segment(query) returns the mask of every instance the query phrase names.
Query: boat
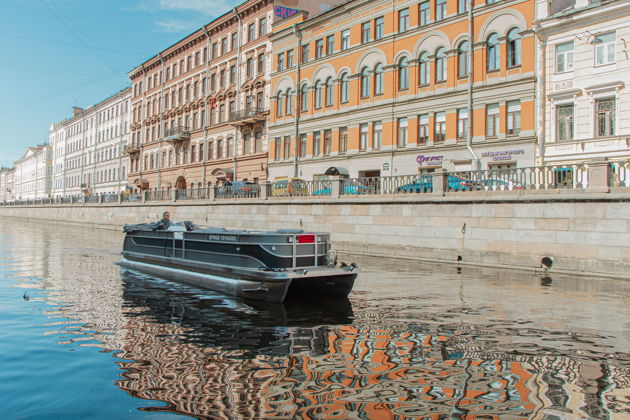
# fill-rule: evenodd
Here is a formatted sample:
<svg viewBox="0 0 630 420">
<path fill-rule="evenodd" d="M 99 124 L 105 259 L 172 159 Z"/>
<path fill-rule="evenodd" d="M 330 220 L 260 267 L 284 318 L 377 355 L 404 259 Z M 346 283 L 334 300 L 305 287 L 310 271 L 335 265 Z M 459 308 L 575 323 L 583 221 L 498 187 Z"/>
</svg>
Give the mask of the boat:
<svg viewBox="0 0 630 420">
<path fill-rule="evenodd" d="M 238 297 L 271 302 L 282 302 L 290 296 L 322 296 L 327 297 L 348 296 L 358 275 L 356 264 L 337 263 L 336 258 L 331 258 L 330 233 L 308 232 L 301 230 L 252 231 L 210 227 L 201 229 L 190 222 L 179 222 L 164 230 L 156 230 L 153 224 L 126 224 L 123 229 L 125 233 L 121 263 L 123 267 L 161 278 L 186 283 Z"/>
</svg>

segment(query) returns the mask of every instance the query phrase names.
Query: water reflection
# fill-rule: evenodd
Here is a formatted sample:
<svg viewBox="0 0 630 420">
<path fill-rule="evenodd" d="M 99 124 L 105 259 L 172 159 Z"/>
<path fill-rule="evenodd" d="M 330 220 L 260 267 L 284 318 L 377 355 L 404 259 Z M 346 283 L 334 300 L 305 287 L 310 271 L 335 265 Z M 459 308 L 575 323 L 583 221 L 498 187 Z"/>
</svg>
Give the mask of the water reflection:
<svg viewBox="0 0 630 420">
<path fill-rule="evenodd" d="M 88 231 L 77 228 L 60 230 L 42 225 L 25 225 L 10 230 L 0 221 L 3 276 L 20 289 L 16 300 L 23 304 L 45 301 L 45 333 L 64 346 L 94 347 L 114 353 L 120 375 L 114 386 L 143 401 L 141 410 L 214 418 L 434 418 L 614 418 L 630 414 L 629 297 L 629 283 L 555 276 L 537 276 L 527 273 L 354 258 L 364 270 L 350 299 L 291 302 L 283 304 L 259 303 L 234 299 L 130 272 L 116 265 L 121 236 L 114 232 Z M 81 377 L 82 373 L 68 368 L 63 375 Z M 23 300 L 22 291 L 28 291 L 30 301 Z M 47 353 L 47 346 L 36 350 Z"/>
</svg>

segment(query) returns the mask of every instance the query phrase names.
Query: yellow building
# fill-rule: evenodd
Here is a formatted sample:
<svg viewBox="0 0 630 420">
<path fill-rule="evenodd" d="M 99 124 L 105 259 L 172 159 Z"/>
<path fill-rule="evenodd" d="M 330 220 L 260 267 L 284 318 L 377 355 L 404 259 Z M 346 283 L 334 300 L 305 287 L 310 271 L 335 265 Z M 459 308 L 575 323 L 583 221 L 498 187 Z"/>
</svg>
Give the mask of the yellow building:
<svg viewBox="0 0 630 420">
<path fill-rule="evenodd" d="M 535 40 L 531 25 L 535 13 L 533 0 L 475 1 L 459 0 L 401 1 L 354 0 L 315 16 L 300 12 L 274 23 L 271 38 L 273 47 L 272 100 L 269 133 L 269 177 L 298 176 L 307 179 L 316 178 L 332 167 L 339 173 L 355 176 L 409 175 L 442 167 L 448 171 L 534 166 L 536 138 L 534 116 L 535 82 Z"/>
</svg>

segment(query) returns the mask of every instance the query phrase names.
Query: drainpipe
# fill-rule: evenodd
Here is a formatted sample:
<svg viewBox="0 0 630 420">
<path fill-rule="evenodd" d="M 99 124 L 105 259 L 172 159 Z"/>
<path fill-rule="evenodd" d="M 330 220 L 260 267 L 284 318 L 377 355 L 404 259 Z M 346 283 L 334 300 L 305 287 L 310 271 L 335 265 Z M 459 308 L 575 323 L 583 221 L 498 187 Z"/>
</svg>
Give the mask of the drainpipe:
<svg viewBox="0 0 630 420">
<path fill-rule="evenodd" d="M 473 51 L 474 47 L 473 28 L 473 0 L 467 0 L 468 12 L 468 36 L 469 40 L 468 59 L 468 63 L 470 67 L 469 73 L 468 94 L 468 105 L 469 121 L 467 133 L 467 148 L 475 161 L 475 170 L 481 170 L 481 163 L 479 158 L 472 147 L 473 111 L 473 86 L 474 80 Z"/>
<path fill-rule="evenodd" d="M 297 45 L 296 76 L 296 84 L 294 106 L 294 119 L 295 141 L 294 149 L 293 170 L 293 177 L 298 178 L 298 155 L 300 138 L 299 133 L 299 115 L 301 108 L 298 104 L 298 98 L 300 98 L 300 78 L 302 54 L 301 55 L 302 40 L 302 36 L 297 23 L 293 25 L 293 31 L 298 41 Z"/>
<path fill-rule="evenodd" d="M 242 27 L 242 23 L 240 15 L 238 13 L 237 7 L 233 7 L 233 12 L 236 17 L 238 21 L 237 52 L 237 63 L 236 86 L 236 107 L 239 111 L 241 109 L 240 102 L 241 64 L 241 47 Z M 233 151 L 233 181 L 237 181 L 237 153 L 238 135 L 239 129 L 237 125 L 235 129 Z"/>
<path fill-rule="evenodd" d="M 118 185 L 116 193 L 119 194 L 121 193 L 121 181 L 122 169 L 123 151 L 124 145 L 123 141 L 124 135 L 123 131 L 124 129 L 124 117 L 123 115 L 124 95 L 120 93 L 120 99 L 122 99 L 122 102 L 120 102 L 120 109 L 121 111 L 119 115 L 120 116 L 119 125 L 119 133 L 120 135 L 118 151 Z"/>
<path fill-rule="evenodd" d="M 206 75 L 205 79 L 206 81 L 203 87 L 204 95 L 204 103 L 206 102 L 206 98 L 209 93 L 209 65 L 211 58 L 211 42 L 210 35 L 206 26 L 204 26 L 204 30 L 207 38 L 207 45 L 206 68 Z M 207 140 L 208 136 L 209 114 L 209 104 L 205 104 L 204 109 L 204 142 L 206 149 L 208 145 Z M 202 170 L 202 184 L 205 188 L 206 182 L 206 166 L 204 162 L 204 157 L 203 155 L 201 160 Z M 203 152 L 207 157 L 208 148 Z"/>
<path fill-rule="evenodd" d="M 536 72 L 538 76 L 536 88 L 536 111 L 537 133 L 537 152 L 538 158 L 536 164 L 543 166 L 545 161 L 545 140 L 544 121 L 545 103 L 544 98 L 546 81 L 544 68 L 545 46 L 544 39 L 542 35 L 540 26 L 536 25 L 534 29 L 537 40 L 536 51 Z"/>
<path fill-rule="evenodd" d="M 156 159 L 157 175 L 157 187 L 161 189 L 161 174 L 160 170 L 161 158 L 161 148 L 162 142 L 160 137 L 165 135 L 161 130 L 162 126 L 161 118 L 158 119 L 158 150 Z M 157 54 L 161 63 L 161 69 L 160 80 L 161 84 L 160 93 L 160 98 L 158 111 L 159 117 L 161 117 L 161 113 L 163 112 L 164 90 L 164 81 L 165 77 L 164 61 L 161 52 Z"/>
</svg>

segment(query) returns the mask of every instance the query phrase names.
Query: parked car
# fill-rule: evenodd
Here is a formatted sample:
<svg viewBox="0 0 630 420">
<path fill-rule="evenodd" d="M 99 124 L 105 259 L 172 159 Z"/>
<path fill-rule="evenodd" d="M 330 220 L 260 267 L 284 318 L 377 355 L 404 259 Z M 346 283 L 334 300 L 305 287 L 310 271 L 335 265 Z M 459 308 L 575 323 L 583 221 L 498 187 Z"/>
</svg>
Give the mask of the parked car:
<svg viewBox="0 0 630 420">
<path fill-rule="evenodd" d="M 343 189 L 343 195 L 353 195 L 368 194 L 373 191 L 373 188 L 368 186 L 358 185 L 346 184 Z M 326 196 L 332 194 L 332 187 L 326 187 L 317 190 L 313 192 L 313 196 Z"/>
<path fill-rule="evenodd" d="M 217 193 L 217 197 L 228 196 L 238 196 L 242 197 L 251 196 L 255 196 L 259 194 L 260 190 L 260 186 L 256 183 L 243 181 L 235 182 L 228 185 L 224 185 L 218 188 Z"/>
<path fill-rule="evenodd" d="M 433 176 L 426 175 L 416 179 L 414 183 L 406 184 L 397 188 L 397 192 L 429 192 L 433 191 Z M 447 188 L 451 191 L 465 191 L 471 188 L 471 181 L 451 175 L 447 175 Z"/>
<path fill-rule="evenodd" d="M 303 179 L 298 178 L 282 177 L 277 177 L 272 184 L 272 196 L 278 197 L 287 196 L 304 196 L 308 194 L 308 191 L 306 183 Z"/>
</svg>

